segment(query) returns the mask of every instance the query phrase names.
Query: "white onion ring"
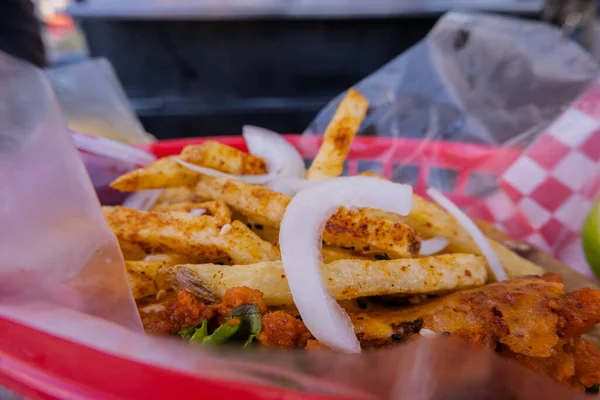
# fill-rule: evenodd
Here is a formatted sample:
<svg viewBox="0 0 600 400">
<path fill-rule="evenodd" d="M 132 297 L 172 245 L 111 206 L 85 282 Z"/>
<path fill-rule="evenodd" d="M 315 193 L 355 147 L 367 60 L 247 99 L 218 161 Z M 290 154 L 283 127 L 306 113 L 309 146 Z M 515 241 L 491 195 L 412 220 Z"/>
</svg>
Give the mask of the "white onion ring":
<svg viewBox="0 0 600 400">
<path fill-rule="evenodd" d="M 317 182 L 304 179 L 281 177 L 277 177 L 265 185 L 270 189 L 277 192 L 283 193 L 291 197 L 295 195 L 300 191 L 315 184 Z"/>
<path fill-rule="evenodd" d="M 449 240 L 443 237 L 440 236 L 429 239 L 426 239 L 421 242 L 420 253 L 418 253 L 422 256 L 429 256 L 438 253 L 448 246 Z"/>
<path fill-rule="evenodd" d="M 412 206 L 412 188 L 408 185 L 399 184 L 371 177 L 358 176 L 329 179 L 325 182 L 318 182 L 299 192 L 291 201 L 287 207 L 281 224 L 279 238 L 282 261 L 293 298 L 303 321 L 314 337 L 333 349 L 349 353 L 360 353 L 360 345 L 357 339 L 350 319 L 333 298 L 322 280 L 320 267 L 321 263 L 322 235 L 326 221 L 342 206 L 349 207 L 370 207 L 407 216 Z"/>
<path fill-rule="evenodd" d="M 121 204 L 125 207 L 143 211 L 149 210 L 153 207 L 161 193 L 163 192 L 163 189 L 153 189 L 151 190 L 147 190 L 136 192 L 127 197 L 127 199 Z"/>
<path fill-rule="evenodd" d="M 478 246 L 481 252 L 486 259 L 497 281 L 502 281 L 508 279 L 507 275 L 498 258 L 485 236 L 473 221 L 457 206 L 440 192 L 433 188 L 427 189 L 427 194 L 444 209 L 455 218 L 458 223 L 464 228 Z"/>
<path fill-rule="evenodd" d="M 304 178 L 306 171 L 305 165 L 302 157 L 295 147 L 282 136 L 275 132 L 255 126 L 245 125 L 243 127 L 242 134 L 244 138 L 250 154 L 260 157 L 266 161 L 269 173 L 282 177 L 299 178 Z"/>
</svg>

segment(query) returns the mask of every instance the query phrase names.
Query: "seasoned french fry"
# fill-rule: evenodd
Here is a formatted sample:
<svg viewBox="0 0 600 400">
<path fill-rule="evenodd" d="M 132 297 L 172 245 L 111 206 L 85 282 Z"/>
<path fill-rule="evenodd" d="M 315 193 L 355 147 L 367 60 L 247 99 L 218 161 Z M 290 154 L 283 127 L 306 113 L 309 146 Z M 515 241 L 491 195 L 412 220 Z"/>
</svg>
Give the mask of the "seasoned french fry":
<svg viewBox="0 0 600 400">
<path fill-rule="evenodd" d="M 342 207 L 327 221 L 323 235 L 323 239 L 326 243 L 342 247 L 351 247 L 358 251 L 366 253 L 384 253 L 391 258 L 413 257 L 418 255 L 420 244 L 412 228 L 405 224 L 384 219 L 371 217 L 361 211 L 349 210 Z"/>
<path fill-rule="evenodd" d="M 119 245 L 124 259 L 133 261 L 138 260 L 143 260 L 148 254 L 145 248 L 139 244 L 126 241 L 119 240 Z"/>
<path fill-rule="evenodd" d="M 329 244 L 342 247 L 353 247 L 358 251 L 370 253 L 385 253 L 392 258 L 417 256 L 419 248 L 419 243 L 412 228 L 404 224 L 395 222 L 385 219 L 371 217 L 362 212 L 342 208 L 330 218 L 326 225 L 322 239 Z M 291 200 L 289 196 L 276 192 L 264 187 L 254 186 L 243 182 L 219 177 L 203 176 L 198 180 L 197 191 L 204 196 L 224 201 L 236 211 L 244 215 L 249 219 L 262 225 L 278 228 L 285 212 L 285 209 Z"/>
<path fill-rule="evenodd" d="M 455 220 L 452 216 L 433 203 L 415 194 L 413 198 L 413 209 L 407 218 L 394 214 L 386 213 L 379 210 L 365 209 L 368 215 L 383 218 L 387 218 L 393 221 L 406 223 L 416 230 L 418 234 L 424 238 L 439 236 L 447 238 L 450 242 L 449 246 L 443 251 L 448 252 L 463 252 L 481 255 L 480 249 L 470 236 Z M 537 265 L 521 257 L 500 243 L 488 237 L 489 242 L 499 259 L 502 266 L 510 277 L 516 277 L 526 275 L 539 275 L 544 273 L 543 269 Z M 493 231 L 484 229 L 488 234 Z"/>
<path fill-rule="evenodd" d="M 111 187 L 122 192 L 128 192 L 152 189 L 170 188 L 194 185 L 200 174 L 178 164 L 174 157 L 165 157 L 144 168 L 141 168 L 125 174 L 119 177 L 110 184 Z"/>
<path fill-rule="evenodd" d="M 180 156 L 181 159 L 190 163 L 214 169 L 219 171 L 236 175 L 250 175 L 267 174 L 267 168 L 266 163 L 263 159 L 218 142 L 214 141 L 207 141 L 199 145 L 189 145 L 184 148 Z"/>
<path fill-rule="evenodd" d="M 135 299 L 139 299 L 145 297 L 157 294 L 159 290 L 168 290 L 172 285 L 171 275 L 166 273 L 162 273 L 166 268 L 171 267 L 186 260 L 186 258 L 179 256 L 162 255 L 158 257 L 151 259 L 136 261 L 126 261 L 125 263 L 128 279 Z"/>
<path fill-rule="evenodd" d="M 485 284 L 487 277 L 486 265 L 483 258 L 468 254 L 453 254 L 414 259 L 403 259 L 383 261 L 349 260 L 340 260 L 322 266 L 322 275 L 332 295 L 338 300 L 342 300 L 370 296 L 396 294 L 415 294 L 434 293 L 469 288 Z M 243 286 L 263 291 L 266 305 L 279 305 L 294 304 L 281 262 L 263 262 L 244 266 L 224 266 L 209 264 L 198 265 L 190 264 L 177 266 L 176 269 L 186 269 L 194 273 L 193 279 L 197 280 L 196 284 L 205 288 L 222 298 L 228 288 Z M 181 274 L 189 277 L 191 274 Z"/>
<path fill-rule="evenodd" d="M 204 175 L 199 178 L 196 188 L 198 194 L 214 200 L 221 200 L 225 202 L 234 210 L 242 214 L 251 220 L 259 224 L 278 227 L 282 218 L 286 208 L 290 201 L 290 197 L 282 193 L 276 192 L 264 187 L 251 185 L 241 181 L 233 180 L 221 177 L 215 177 Z"/>
<path fill-rule="evenodd" d="M 179 187 L 167 188 L 163 190 L 159 196 L 156 201 L 155 206 L 169 204 L 188 203 L 201 202 L 207 200 L 199 195 L 190 187 L 183 187 Z"/>
<path fill-rule="evenodd" d="M 165 204 L 155 206 L 151 211 L 158 212 L 191 212 L 194 210 L 204 210 L 207 215 L 214 217 L 221 223 L 227 223 L 231 221 L 231 211 L 225 202 L 218 200 L 214 201 L 210 201 L 197 203 L 187 203 Z"/>
<path fill-rule="evenodd" d="M 445 250 L 447 252 L 462 252 L 482 255 L 479 248 L 469 235 L 450 215 L 434 204 L 417 195 L 413 195 L 413 208 L 407 219 L 407 223 L 419 233 L 422 233 L 424 237 L 443 236 L 451 242 Z M 519 256 L 501 244 L 493 240 L 489 240 L 493 250 L 494 250 L 507 274 L 511 277 L 515 277 L 525 275 L 536 275 L 543 274 L 542 268 Z"/>
<path fill-rule="evenodd" d="M 371 255 L 358 254 L 358 253 L 349 249 L 343 249 L 339 247 L 325 245 L 322 249 L 322 253 L 323 263 L 327 264 L 335 261 L 342 260 L 354 259 L 365 260 L 375 260 L 375 257 Z"/>
<path fill-rule="evenodd" d="M 366 115 L 368 107 L 368 100 L 354 89 L 349 89 L 346 95 L 340 103 L 331 121 L 325 131 L 323 141 L 318 153 L 306 174 L 307 179 L 312 180 L 320 180 L 340 176 L 343 171 L 343 164 L 347 156 L 354 137 Z"/>
<path fill-rule="evenodd" d="M 261 261 L 270 261 L 277 260 L 280 256 L 278 250 L 269 243 L 261 239 L 242 223 L 237 221 L 224 225 L 213 217 L 203 215 L 198 217 L 187 213 L 167 213 L 147 212 L 129 209 L 122 207 L 103 207 L 105 217 L 112 230 L 120 241 L 136 243 L 157 253 L 167 253 L 172 252 L 192 256 L 202 256 L 208 259 L 217 260 L 229 259 L 235 264 L 249 264 Z"/>
</svg>

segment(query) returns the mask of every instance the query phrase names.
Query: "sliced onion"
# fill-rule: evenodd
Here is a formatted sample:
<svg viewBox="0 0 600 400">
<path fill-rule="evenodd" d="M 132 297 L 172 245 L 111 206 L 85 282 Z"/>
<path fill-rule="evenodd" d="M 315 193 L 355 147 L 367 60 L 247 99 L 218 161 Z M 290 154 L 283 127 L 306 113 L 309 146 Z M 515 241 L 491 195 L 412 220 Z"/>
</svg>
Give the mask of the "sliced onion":
<svg viewBox="0 0 600 400">
<path fill-rule="evenodd" d="M 155 189 L 151 190 L 147 190 L 136 192 L 132 194 L 121 204 L 125 207 L 134 209 L 139 210 L 146 211 L 152 208 L 156 202 L 158 198 L 163 191 L 163 189 Z"/>
<path fill-rule="evenodd" d="M 277 177 L 265 185 L 270 189 L 277 192 L 283 193 L 292 197 L 302 190 L 315 184 L 317 182 L 303 179 L 284 177 Z"/>
<path fill-rule="evenodd" d="M 448 246 L 449 240 L 443 237 L 435 237 L 433 238 L 424 240 L 421 242 L 420 253 L 418 253 L 422 256 L 427 256 L 432 255 L 438 253 Z"/>
<path fill-rule="evenodd" d="M 191 209 L 189 213 L 189 214 L 197 216 L 200 216 L 206 213 L 207 211 L 206 209 L 202 208 L 198 208 L 194 209 Z"/>
<path fill-rule="evenodd" d="M 302 157 L 295 147 L 281 135 L 263 128 L 248 125 L 244 125 L 242 133 L 250 153 L 256 156 L 263 158 L 267 163 L 269 173 L 284 177 L 299 178 L 304 178 L 306 171 L 305 165 Z"/>
<path fill-rule="evenodd" d="M 275 178 L 275 174 L 251 175 L 235 175 L 226 173 L 209 168 L 189 163 L 180 159 L 181 158 L 175 157 L 176 162 L 185 167 L 193 171 L 206 175 L 244 181 L 251 184 L 256 184 L 263 185 L 267 183 Z"/>
<path fill-rule="evenodd" d="M 412 187 L 371 177 L 356 176 L 330 179 L 325 182 L 318 182 L 299 192 L 291 201 L 287 207 L 281 224 L 279 239 L 282 261 L 293 298 L 305 324 L 315 338 L 331 348 L 348 353 L 360 353 L 360 345 L 356 337 L 351 320 L 331 295 L 322 279 L 320 270 L 321 264 L 322 234 L 326 222 L 337 210 L 340 206 L 351 207 L 370 207 L 407 216 L 412 206 Z"/>
<path fill-rule="evenodd" d="M 481 252 L 486 259 L 497 281 L 502 281 L 508 279 L 507 275 L 498 258 L 487 239 L 474 222 L 457 206 L 440 192 L 433 188 L 429 188 L 426 193 L 444 209 L 455 218 L 458 223 L 464 228 L 478 246 Z"/>
</svg>

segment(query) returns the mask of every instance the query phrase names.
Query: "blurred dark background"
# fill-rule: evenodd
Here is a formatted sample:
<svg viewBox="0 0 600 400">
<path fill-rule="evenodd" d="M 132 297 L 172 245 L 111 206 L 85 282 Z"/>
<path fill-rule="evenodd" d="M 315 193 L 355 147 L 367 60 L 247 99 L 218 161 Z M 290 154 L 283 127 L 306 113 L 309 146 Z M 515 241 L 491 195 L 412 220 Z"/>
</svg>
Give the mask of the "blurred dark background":
<svg viewBox="0 0 600 400">
<path fill-rule="evenodd" d="M 285 133 L 300 133 L 330 99 L 374 71 L 424 37 L 444 12 L 452 10 L 493 12 L 533 19 L 543 19 L 564 27 L 572 35 L 589 45 L 589 16 L 594 14 L 595 0 L 457 0 L 375 1 L 358 4 L 346 2 L 300 2 L 300 6 L 290 7 L 293 1 L 257 1 L 255 6 L 246 1 L 244 6 L 215 6 L 215 2 L 162 1 L 122 1 L 83 0 L 70 5 L 68 11 L 85 35 L 90 57 L 107 57 L 112 64 L 136 113 L 147 131 L 159 138 L 186 137 L 225 134 L 239 134 L 242 124 L 254 124 Z"/>
</svg>

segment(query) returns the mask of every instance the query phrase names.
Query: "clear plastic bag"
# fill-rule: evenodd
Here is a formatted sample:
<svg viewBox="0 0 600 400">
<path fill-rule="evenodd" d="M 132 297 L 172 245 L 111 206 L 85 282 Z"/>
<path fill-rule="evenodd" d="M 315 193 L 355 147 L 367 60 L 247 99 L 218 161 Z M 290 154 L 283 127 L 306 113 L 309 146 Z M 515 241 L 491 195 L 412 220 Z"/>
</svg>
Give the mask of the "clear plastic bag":
<svg viewBox="0 0 600 400">
<path fill-rule="evenodd" d="M 110 63 L 105 59 L 91 59 L 72 64 L 49 68 L 46 71 L 70 129 L 89 135 L 107 138 L 129 144 L 139 144 L 152 142 L 154 138 L 145 131 L 132 109 L 121 85 Z"/>
<path fill-rule="evenodd" d="M 540 247 L 587 275 L 592 275 L 584 259 L 579 237 L 582 221 L 600 187 L 600 153 L 595 149 L 600 148 L 600 90 L 596 79 L 600 70 L 596 62 L 579 45 L 565 37 L 559 29 L 543 23 L 498 16 L 449 13 L 442 18 L 425 39 L 354 86 L 371 101 L 369 112 L 358 134 L 365 136 L 403 138 L 380 148 L 369 159 L 370 165 L 394 180 L 413 184 L 422 195 L 426 186 L 432 186 L 446 192 L 472 216 L 491 221 L 517 239 L 524 240 Z M 340 95 L 324 108 L 306 130 L 302 149 L 309 153 L 316 153 L 314 135 L 322 135 L 340 99 Z M 410 139 L 416 143 L 407 150 Z"/>
</svg>

